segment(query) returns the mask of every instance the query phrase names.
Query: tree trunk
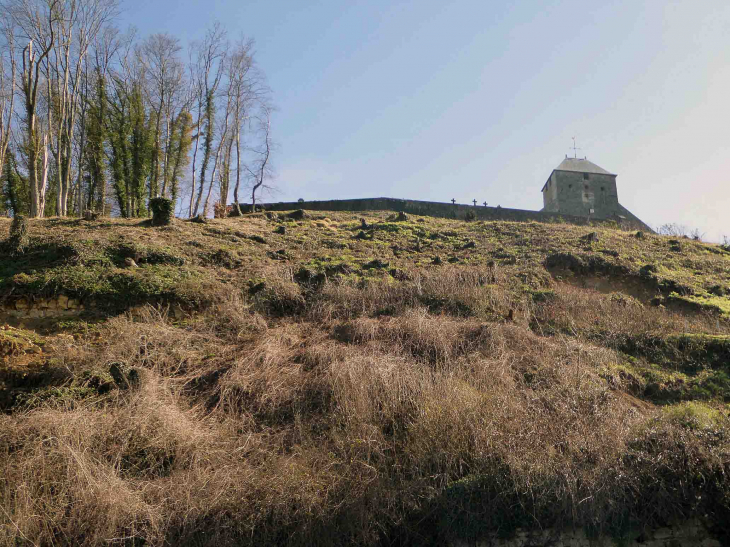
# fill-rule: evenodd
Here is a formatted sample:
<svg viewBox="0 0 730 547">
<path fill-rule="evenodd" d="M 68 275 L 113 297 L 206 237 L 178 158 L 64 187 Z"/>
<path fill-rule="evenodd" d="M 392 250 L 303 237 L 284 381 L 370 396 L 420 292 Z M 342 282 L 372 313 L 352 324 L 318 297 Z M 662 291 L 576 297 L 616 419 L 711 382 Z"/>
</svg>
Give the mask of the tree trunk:
<svg viewBox="0 0 730 547">
<path fill-rule="evenodd" d="M 163 181 L 162 188 L 160 193 L 161 197 L 165 198 L 167 189 L 168 180 L 168 176 L 169 149 L 173 140 L 171 137 L 171 128 L 169 119 L 169 115 L 165 122 L 166 124 L 166 139 L 164 155 Z"/>
<path fill-rule="evenodd" d="M 153 199 L 159 191 L 159 175 L 160 171 L 159 166 L 160 144 L 160 127 L 164 102 L 163 98 L 161 96 L 160 107 L 156 115 L 155 136 L 155 141 L 152 160 L 152 173 L 149 190 L 149 200 Z"/>
<path fill-rule="evenodd" d="M 234 202 L 236 209 L 237 213 L 239 216 L 242 214 L 239 203 L 239 194 L 238 194 L 240 183 L 240 129 L 236 136 L 236 155 L 237 159 L 236 178 L 236 183 L 234 191 Z"/>
<path fill-rule="evenodd" d="M 48 168 L 49 164 L 48 151 L 48 134 L 44 135 L 43 150 L 43 167 L 41 183 L 39 191 L 39 217 L 45 217 L 46 193 L 48 185 Z"/>
<path fill-rule="evenodd" d="M 200 138 L 201 112 L 201 107 L 199 101 L 198 110 L 198 118 L 196 128 L 195 146 L 193 154 L 192 165 L 192 173 L 191 192 L 189 212 L 189 217 L 193 218 L 193 206 L 195 194 L 196 187 L 195 186 L 195 173 L 196 160 Z"/>
<path fill-rule="evenodd" d="M 223 147 L 223 143 L 220 144 L 216 152 L 214 163 L 208 190 L 202 211 L 202 214 L 207 215 L 209 204 L 209 200 L 210 198 L 215 177 L 218 168 L 221 149 Z M 201 184 L 201 190 L 204 185 Z M 197 206 L 196 211 L 197 213 Z"/>
</svg>

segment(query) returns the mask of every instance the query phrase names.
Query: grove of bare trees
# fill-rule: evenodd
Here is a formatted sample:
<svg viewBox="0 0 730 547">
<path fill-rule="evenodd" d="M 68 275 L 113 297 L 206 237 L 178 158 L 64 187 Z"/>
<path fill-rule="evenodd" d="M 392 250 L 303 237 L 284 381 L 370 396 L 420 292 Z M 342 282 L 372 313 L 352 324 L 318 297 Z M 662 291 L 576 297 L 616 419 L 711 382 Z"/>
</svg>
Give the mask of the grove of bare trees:
<svg viewBox="0 0 730 547">
<path fill-rule="evenodd" d="M 146 217 L 149 213 L 149 200 L 158 196 L 173 199 L 179 211 L 192 216 L 225 210 L 232 191 L 237 213 L 242 190 L 247 192 L 253 207 L 271 177 L 270 96 L 263 73 L 255 63 L 253 42 L 243 37 L 231 39 L 223 25 L 215 24 L 205 32 L 202 39 L 184 45 L 178 37 L 163 32 L 139 38 L 134 30 L 123 32 L 115 26 L 123 0 L 0 0 L 4 17 L 0 26 L 0 214 L 31 216 L 81 216 L 87 210 L 125 217 Z"/>
</svg>

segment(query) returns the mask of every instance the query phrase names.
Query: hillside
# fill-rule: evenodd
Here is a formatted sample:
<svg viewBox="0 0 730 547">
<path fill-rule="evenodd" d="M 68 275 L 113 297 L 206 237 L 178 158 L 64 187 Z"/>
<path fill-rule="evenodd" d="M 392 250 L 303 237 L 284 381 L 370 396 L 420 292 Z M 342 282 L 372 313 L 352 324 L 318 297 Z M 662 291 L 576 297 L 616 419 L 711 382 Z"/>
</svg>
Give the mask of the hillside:
<svg viewBox="0 0 730 547">
<path fill-rule="evenodd" d="M 517 529 L 574 528 L 623 541 L 674 522 L 697 521 L 725 544 L 730 536 L 730 249 L 697 241 L 597 227 L 491 221 L 470 222 L 377 212 L 358 214 L 297 211 L 255 214 L 200 224 L 181 220 L 162 228 L 137 220 L 30 220 L 30 241 L 21 254 L 0 249 L 0 402 L 4 412 L 0 429 L 0 544 L 250 545 L 434 544 L 511 536 Z M 0 241 L 7 240 L 11 221 L 0 218 Z"/>
</svg>

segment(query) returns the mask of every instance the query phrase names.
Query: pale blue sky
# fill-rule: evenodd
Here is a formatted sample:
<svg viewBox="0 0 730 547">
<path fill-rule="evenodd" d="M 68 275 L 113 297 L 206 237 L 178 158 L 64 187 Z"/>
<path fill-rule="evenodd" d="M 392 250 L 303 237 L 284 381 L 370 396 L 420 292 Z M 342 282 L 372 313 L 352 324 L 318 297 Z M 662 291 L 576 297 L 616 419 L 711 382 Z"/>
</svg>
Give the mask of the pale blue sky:
<svg viewBox="0 0 730 547">
<path fill-rule="evenodd" d="M 256 40 L 258 62 L 267 75 L 278 111 L 272 128 L 279 147 L 275 161 L 279 191 L 272 200 L 355 198 L 381 196 L 467 203 L 474 199 L 508 207 L 539 209 L 542 205 L 540 190 L 547 177 L 569 151 L 572 135 L 577 137 L 580 154 L 617 175 L 620 202 L 652 226 L 671 221 L 702 229 L 711 240 L 730 233 L 730 4 L 729 0 L 533 1 L 326 1 L 312 2 L 273 0 L 125 0 L 125 22 L 137 26 L 141 36 L 166 31 L 187 40 L 200 38 L 206 26 L 219 19 L 233 36 L 242 33 Z"/>
</svg>

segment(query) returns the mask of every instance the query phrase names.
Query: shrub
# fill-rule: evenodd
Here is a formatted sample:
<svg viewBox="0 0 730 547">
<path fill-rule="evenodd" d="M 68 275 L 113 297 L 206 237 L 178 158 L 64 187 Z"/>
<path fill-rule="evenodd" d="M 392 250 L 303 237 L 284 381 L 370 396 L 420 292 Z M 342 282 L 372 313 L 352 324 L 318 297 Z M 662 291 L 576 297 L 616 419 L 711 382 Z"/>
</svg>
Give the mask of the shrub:
<svg viewBox="0 0 730 547">
<path fill-rule="evenodd" d="M 7 241 L 8 248 L 11 254 L 22 254 L 28 245 L 29 241 L 29 232 L 28 221 L 23 215 L 16 215 L 11 224 L 9 237 Z"/>
<path fill-rule="evenodd" d="M 152 221 L 153 225 L 158 226 L 168 225 L 171 224 L 174 217 L 174 205 L 172 200 L 166 198 L 158 197 L 150 200 L 150 205 L 153 215 Z"/>
</svg>

